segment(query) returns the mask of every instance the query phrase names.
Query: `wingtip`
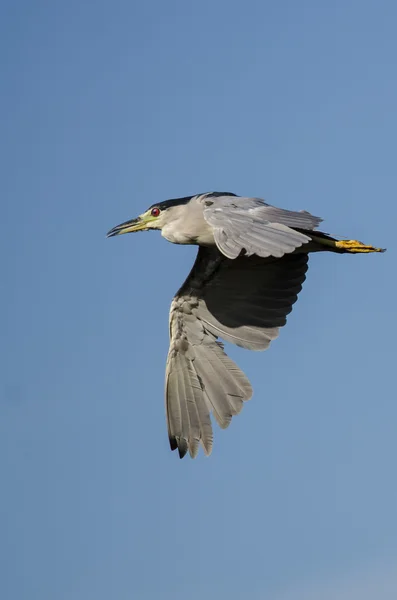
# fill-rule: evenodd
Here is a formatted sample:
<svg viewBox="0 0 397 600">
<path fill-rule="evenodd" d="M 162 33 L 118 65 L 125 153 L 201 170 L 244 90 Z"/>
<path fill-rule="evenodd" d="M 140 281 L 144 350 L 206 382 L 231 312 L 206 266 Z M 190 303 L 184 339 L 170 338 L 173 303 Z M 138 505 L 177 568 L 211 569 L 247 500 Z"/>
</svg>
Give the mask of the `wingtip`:
<svg viewBox="0 0 397 600">
<path fill-rule="evenodd" d="M 175 436 L 169 436 L 169 441 L 170 447 L 172 451 L 176 450 L 178 446 L 177 443 Z"/>
<path fill-rule="evenodd" d="M 179 458 L 182 459 L 183 459 L 187 453 L 187 449 L 186 449 L 179 447 L 178 446 L 178 450 Z"/>
<path fill-rule="evenodd" d="M 172 451 L 178 450 L 179 458 L 182 459 L 186 455 L 188 450 L 188 446 L 186 440 L 182 438 L 183 439 L 179 438 L 179 439 L 175 436 L 169 436 L 169 442 L 171 450 Z"/>
<path fill-rule="evenodd" d="M 180 459 L 184 458 L 188 452 L 193 460 L 196 458 L 199 452 L 199 444 L 193 447 L 188 445 L 184 439 L 178 441 L 178 439 L 174 436 L 170 436 L 169 441 L 171 452 L 177 450 Z M 208 458 L 212 452 L 212 440 L 207 440 L 207 444 L 204 444 L 203 440 L 200 440 L 204 453 Z"/>
</svg>

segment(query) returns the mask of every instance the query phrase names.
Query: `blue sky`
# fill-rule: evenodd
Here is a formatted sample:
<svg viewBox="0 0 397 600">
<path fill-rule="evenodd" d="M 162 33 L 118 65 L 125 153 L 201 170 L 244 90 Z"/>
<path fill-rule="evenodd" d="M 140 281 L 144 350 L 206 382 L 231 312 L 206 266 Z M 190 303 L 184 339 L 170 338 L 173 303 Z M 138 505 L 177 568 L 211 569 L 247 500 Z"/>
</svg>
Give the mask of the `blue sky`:
<svg viewBox="0 0 397 600">
<path fill-rule="evenodd" d="M 0 596 L 6 600 L 211 599 L 296 600 L 312 598 L 363 600 L 363 591 L 374 590 L 369 597 L 388 600 L 397 596 L 397 448 L 395 271 L 397 87 L 395 73 L 397 4 L 390 1 L 282 2 L 170 1 L 81 3 L 53 1 L 3 2 L 0 11 L 1 79 L 2 253 L 0 419 Z M 171 245 L 155 232 L 106 240 L 105 233 L 112 226 L 138 214 L 155 201 L 209 190 L 228 190 L 243 195 L 256 195 L 284 208 L 305 209 L 325 218 L 324 230 L 389 248 L 384 255 L 354 256 L 317 255 L 312 258 L 308 278 L 286 328 L 267 353 L 251 353 L 231 347 L 227 350 L 252 380 L 255 395 L 226 432 L 216 428 L 213 456 L 181 461 L 168 449 L 163 400 L 164 368 L 168 345 L 168 313 L 170 300 L 190 269 L 196 249 Z"/>
</svg>

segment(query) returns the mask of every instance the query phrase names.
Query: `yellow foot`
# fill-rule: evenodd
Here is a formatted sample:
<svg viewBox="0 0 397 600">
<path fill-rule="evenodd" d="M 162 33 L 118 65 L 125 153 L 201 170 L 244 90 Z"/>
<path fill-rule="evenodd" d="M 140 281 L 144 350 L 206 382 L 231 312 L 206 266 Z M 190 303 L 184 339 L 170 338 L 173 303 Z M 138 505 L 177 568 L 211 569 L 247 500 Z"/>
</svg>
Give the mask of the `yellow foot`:
<svg viewBox="0 0 397 600">
<path fill-rule="evenodd" d="M 385 249 L 377 248 L 370 245 L 366 245 L 356 240 L 343 240 L 339 241 L 336 241 L 335 244 L 336 247 L 347 252 L 354 253 L 360 253 L 381 252 L 385 252 Z"/>
</svg>

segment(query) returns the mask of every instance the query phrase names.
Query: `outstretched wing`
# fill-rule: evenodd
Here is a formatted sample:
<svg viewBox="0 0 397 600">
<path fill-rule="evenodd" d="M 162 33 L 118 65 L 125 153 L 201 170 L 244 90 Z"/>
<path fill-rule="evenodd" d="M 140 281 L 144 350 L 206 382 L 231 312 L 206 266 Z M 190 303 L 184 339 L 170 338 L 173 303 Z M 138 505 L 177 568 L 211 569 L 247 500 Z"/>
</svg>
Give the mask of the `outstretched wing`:
<svg viewBox="0 0 397 600">
<path fill-rule="evenodd" d="M 251 397 L 252 389 L 246 376 L 225 353 L 218 337 L 248 349 L 265 350 L 278 335 L 279 327 L 284 325 L 305 279 L 308 259 L 307 254 L 287 255 L 280 259 L 242 256 L 234 260 L 227 259 L 216 249 L 200 247 L 195 263 L 188 278 L 173 300 L 170 315 L 170 343 L 166 373 L 166 408 L 169 438 L 172 450 L 178 448 L 181 458 L 189 451 L 192 457 L 196 456 L 200 441 L 207 454 L 211 453 L 213 438 L 210 416 L 211 411 L 222 429 L 228 426 L 232 417 L 240 412 L 244 401 Z"/>
<path fill-rule="evenodd" d="M 254 254 L 264 258 L 269 256 L 280 257 L 291 252 L 309 242 L 311 238 L 307 235 L 294 229 L 314 230 L 322 220 L 305 211 L 297 212 L 280 209 L 267 204 L 262 199 L 237 197 L 225 195 L 221 196 L 208 194 L 200 198 L 204 205 L 203 216 L 213 230 L 215 242 L 220 251 L 227 257 L 233 259 L 240 255 L 243 249 L 248 256 Z"/>
</svg>

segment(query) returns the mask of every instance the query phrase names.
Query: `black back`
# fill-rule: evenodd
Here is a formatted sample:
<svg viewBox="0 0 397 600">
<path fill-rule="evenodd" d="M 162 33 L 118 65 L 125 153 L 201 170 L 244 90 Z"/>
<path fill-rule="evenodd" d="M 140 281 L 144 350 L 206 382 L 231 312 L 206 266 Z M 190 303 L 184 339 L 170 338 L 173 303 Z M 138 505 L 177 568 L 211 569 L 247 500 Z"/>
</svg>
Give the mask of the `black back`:
<svg viewBox="0 0 397 600">
<path fill-rule="evenodd" d="M 179 198 L 166 200 L 159 203 L 156 203 L 149 207 L 148 211 L 152 208 L 157 207 L 161 210 L 166 210 L 166 209 L 174 206 L 183 205 L 189 203 L 192 198 L 196 196 L 202 195 L 204 194 L 193 194 L 195 195 Z M 228 192 L 207 192 L 208 197 L 232 196 L 237 196 L 236 194 Z"/>
</svg>

